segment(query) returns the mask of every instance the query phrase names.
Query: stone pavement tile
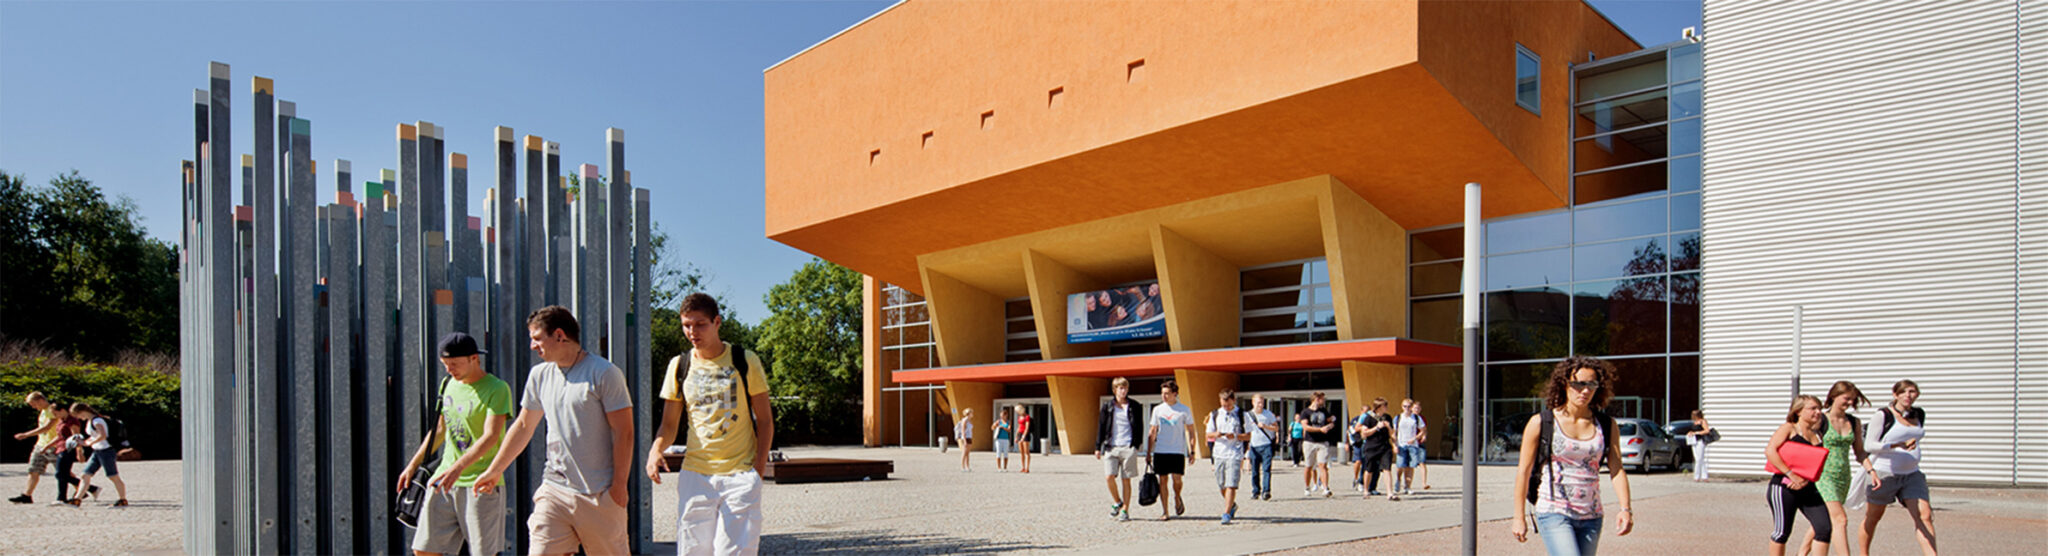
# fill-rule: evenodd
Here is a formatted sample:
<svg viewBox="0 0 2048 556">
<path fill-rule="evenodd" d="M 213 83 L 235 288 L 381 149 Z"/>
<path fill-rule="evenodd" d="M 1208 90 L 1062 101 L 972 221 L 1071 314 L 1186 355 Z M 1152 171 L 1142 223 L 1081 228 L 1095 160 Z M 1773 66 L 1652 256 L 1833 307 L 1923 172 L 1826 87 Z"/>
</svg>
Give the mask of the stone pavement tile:
<svg viewBox="0 0 2048 556">
<path fill-rule="evenodd" d="M 109 554 L 148 551 L 180 551 L 182 542 L 180 461 L 121 461 L 122 478 L 126 481 L 131 507 L 121 508 L 107 507 L 117 498 L 112 484 L 102 475 L 92 481 L 103 489 L 98 503 L 88 499 L 81 508 L 47 505 L 56 497 L 54 473 L 48 473 L 40 480 L 33 505 L 0 504 L 0 554 Z M 6 472 L 0 474 L 0 491 L 16 494 L 27 479 L 21 467 L 9 464 Z"/>
</svg>

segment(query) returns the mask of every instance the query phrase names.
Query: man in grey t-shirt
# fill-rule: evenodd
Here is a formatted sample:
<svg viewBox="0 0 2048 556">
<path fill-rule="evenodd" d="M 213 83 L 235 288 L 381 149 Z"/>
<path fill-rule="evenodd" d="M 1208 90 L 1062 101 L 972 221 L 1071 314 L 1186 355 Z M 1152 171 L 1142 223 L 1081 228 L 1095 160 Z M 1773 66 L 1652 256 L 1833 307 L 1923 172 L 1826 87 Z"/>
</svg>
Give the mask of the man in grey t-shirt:
<svg viewBox="0 0 2048 556">
<path fill-rule="evenodd" d="M 567 308 L 551 306 L 535 311 L 526 319 L 532 348 L 544 361 L 532 368 L 522 391 L 521 411 L 484 476 L 474 484 L 479 494 L 495 491 L 503 470 L 519 457 L 543 419 L 548 421 L 546 459 L 542 485 L 534 494 L 534 509 L 529 521 L 530 554 L 575 554 L 579 544 L 590 554 L 624 554 L 630 552 L 626 528 L 629 474 L 634 446 L 632 404 L 622 370 L 603 359 L 582 350 L 578 337 L 579 327 Z"/>
</svg>

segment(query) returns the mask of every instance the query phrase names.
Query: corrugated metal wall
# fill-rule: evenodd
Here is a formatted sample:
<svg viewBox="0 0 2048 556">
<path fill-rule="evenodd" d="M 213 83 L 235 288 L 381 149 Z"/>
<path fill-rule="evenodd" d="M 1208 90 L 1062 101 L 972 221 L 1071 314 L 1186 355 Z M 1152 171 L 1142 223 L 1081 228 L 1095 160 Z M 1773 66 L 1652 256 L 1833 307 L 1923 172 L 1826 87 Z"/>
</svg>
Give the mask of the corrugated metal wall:
<svg viewBox="0 0 2048 556">
<path fill-rule="evenodd" d="M 2012 483 L 2018 480 L 2016 418 L 2022 410 L 2017 392 L 2022 373 L 2040 384 L 2040 365 L 2018 374 L 2020 189 L 2018 182 L 2018 4 L 2012 1 L 1919 3 L 1816 2 L 1809 3 L 1708 0 L 1704 9 L 1705 32 L 1703 406 L 1725 438 L 1715 452 L 1717 473 L 1761 474 L 1764 445 L 1790 405 L 1794 306 L 1804 306 L 1801 392 L 1822 395 L 1834 380 L 1853 380 L 1880 403 L 1890 401 L 1889 386 L 1901 377 L 1918 381 L 1931 422 L 1924 467 L 1933 480 Z M 2042 414 L 2038 394 L 2028 406 L 2030 420 Z M 2036 466 L 2026 481 L 2043 481 Z M 2040 213 L 2037 195 L 2028 210 Z"/>
<path fill-rule="evenodd" d="M 2048 434 L 2032 434 L 2031 431 L 2048 431 L 2048 149 L 2048 74 L 2048 6 L 2048 1 L 2030 0 L 2021 3 L 2019 94 L 2020 206 L 2019 333 L 2019 430 L 2031 432 L 2019 438 L 2019 482 L 2031 484 L 2048 484 Z"/>
</svg>

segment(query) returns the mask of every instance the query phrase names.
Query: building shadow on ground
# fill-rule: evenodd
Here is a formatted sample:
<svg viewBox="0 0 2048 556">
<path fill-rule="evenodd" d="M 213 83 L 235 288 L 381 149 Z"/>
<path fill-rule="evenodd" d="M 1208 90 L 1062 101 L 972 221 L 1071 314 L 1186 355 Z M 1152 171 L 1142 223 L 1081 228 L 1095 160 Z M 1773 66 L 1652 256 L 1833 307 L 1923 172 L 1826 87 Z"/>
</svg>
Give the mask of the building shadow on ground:
<svg viewBox="0 0 2048 556">
<path fill-rule="evenodd" d="M 855 531 L 827 531 L 773 534 L 763 535 L 760 550 L 762 554 L 968 554 L 999 553 L 1030 550 L 1047 550 L 1071 548 L 1063 545 L 1049 545 L 1018 542 L 1004 542 L 930 534 L 898 533 L 876 530 Z"/>
</svg>

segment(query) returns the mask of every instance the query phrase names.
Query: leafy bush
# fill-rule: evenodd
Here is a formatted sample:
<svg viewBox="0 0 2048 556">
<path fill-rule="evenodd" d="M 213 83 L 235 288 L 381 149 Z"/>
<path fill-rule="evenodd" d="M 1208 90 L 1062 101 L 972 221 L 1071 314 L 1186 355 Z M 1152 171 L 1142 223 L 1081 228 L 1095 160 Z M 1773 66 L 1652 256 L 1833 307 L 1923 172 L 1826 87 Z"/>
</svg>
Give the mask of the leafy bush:
<svg viewBox="0 0 2048 556">
<path fill-rule="evenodd" d="M 0 459 L 10 462 L 24 462 L 33 446 L 33 439 L 17 441 L 11 435 L 35 428 L 36 412 L 27 405 L 25 398 L 29 392 L 41 391 L 52 401 L 66 404 L 83 401 L 101 412 L 120 418 L 127 426 L 131 444 L 149 459 L 174 459 L 179 457 L 181 445 L 179 402 L 180 381 L 177 374 L 152 370 L 93 364 L 59 364 L 44 358 L 0 361 L 0 428 L 8 434 L 0 437 Z"/>
</svg>

